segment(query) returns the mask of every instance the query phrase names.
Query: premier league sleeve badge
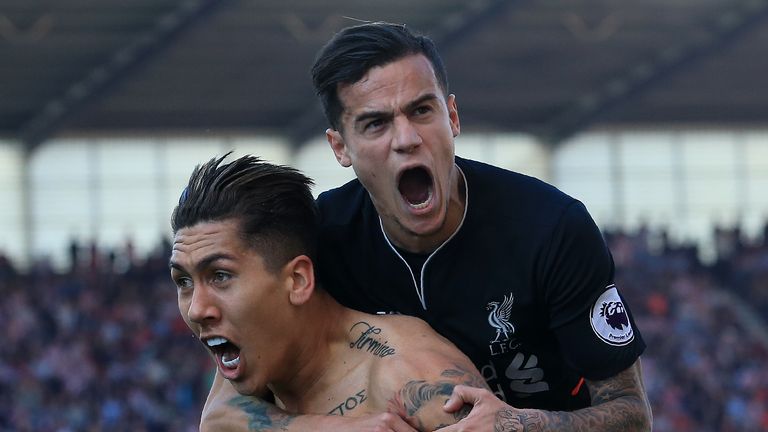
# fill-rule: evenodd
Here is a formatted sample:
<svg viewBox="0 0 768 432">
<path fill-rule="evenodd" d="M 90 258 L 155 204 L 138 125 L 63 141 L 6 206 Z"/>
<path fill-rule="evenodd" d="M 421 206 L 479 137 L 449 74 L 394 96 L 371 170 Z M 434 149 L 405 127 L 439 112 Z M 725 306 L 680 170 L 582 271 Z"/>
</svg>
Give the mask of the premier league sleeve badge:
<svg viewBox="0 0 768 432">
<path fill-rule="evenodd" d="M 609 285 L 590 310 L 590 320 L 592 328 L 596 335 L 603 341 L 608 344 L 615 346 L 621 346 L 626 345 L 633 340 L 634 334 L 627 311 L 615 285 Z"/>
</svg>

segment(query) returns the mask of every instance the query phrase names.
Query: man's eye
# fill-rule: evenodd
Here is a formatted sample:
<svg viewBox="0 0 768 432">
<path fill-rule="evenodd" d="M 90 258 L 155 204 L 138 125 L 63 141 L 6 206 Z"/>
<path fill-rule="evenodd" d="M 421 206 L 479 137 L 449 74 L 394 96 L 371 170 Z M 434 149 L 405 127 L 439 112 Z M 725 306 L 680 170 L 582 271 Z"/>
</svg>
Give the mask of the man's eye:
<svg viewBox="0 0 768 432">
<path fill-rule="evenodd" d="M 193 284 L 191 278 L 185 277 L 179 277 L 174 280 L 175 283 L 178 289 L 187 289 L 192 288 Z"/>
<path fill-rule="evenodd" d="M 431 107 L 426 105 L 422 105 L 424 106 L 420 106 L 415 109 L 414 112 L 417 115 L 422 115 L 431 112 Z"/>
<path fill-rule="evenodd" d="M 364 127 L 364 131 L 374 131 L 381 128 L 384 124 L 384 120 L 379 119 L 368 122 Z"/>
<path fill-rule="evenodd" d="M 220 271 L 218 271 L 214 273 L 214 278 L 213 278 L 215 282 L 224 282 L 230 279 L 231 275 L 228 273 Z"/>
</svg>

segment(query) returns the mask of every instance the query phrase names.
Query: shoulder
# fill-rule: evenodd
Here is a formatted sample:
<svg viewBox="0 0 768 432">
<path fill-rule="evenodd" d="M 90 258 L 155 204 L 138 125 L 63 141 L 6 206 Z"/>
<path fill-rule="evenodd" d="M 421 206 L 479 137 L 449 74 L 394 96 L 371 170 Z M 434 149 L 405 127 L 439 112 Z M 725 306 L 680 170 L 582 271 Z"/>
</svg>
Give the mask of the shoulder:
<svg viewBox="0 0 768 432">
<path fill-rule="evenodd" d="M 322 192 L 316 200 L 321 218 L 321 224 L 326 225 L 332 223 L 336 224 L 340 222 L 349 220 L 361 207 L 366 196 L 365 190 L 359 180 L 354 179 L 339 187 Z"/>
<path fill-rule="evenodd" d="M 247 419 L 243 411 L 237 408 L 233 402 L 241 397 L 228 381 L 227 381 L 217 373 L 201 414 L 200 431 L 242 431 L 247 430 Z"/>
<path fill-rule="evenodd" d="M 441 348 L 445 347 L 449 349 L 455 348 L 448 340 L 439 335 L 426 323 L 419 318 L 403 315 L 376 315 L 355 311 L 349 325 L 348 336 L 351 342 L 350 346 L 355 346 L 359 349 L 368 351 L 382 358 L 393 357 L 396 362 L 399 358 L 410 357 L 410 353 L 416 346 L 421 351 L 428 349 Z"/>
<path fill-rule="evenodd" d="M 425 323 L 417 318 L 401 316 L 387 316 L 378 323 L 400 341 L 396 355 L 377 359 L 370 371 L 371 392 L 370 397 L 374 406 L 385 407 L 387 411 L 398 414 L 417 430 L 433 430 L 446 425 L 454 423 L 460 418 L 442 411 L 442 407 L 452 393 L 455 385 L 466 385 L 474 387 L 486 388 L 485 381 L 470 360 L 451 343 L 435 332 Z"/>
<path fill-rule="evenodd" d="M 479 373 L 469 358 L 447 339 L 436 332 L 424 321 L 416 317 L 401 315 L 389 315 L 385 316 L 374 316 L 373 325 L 382 328 L 384 338 L 396 348 L 396 354 L 377 361 L 371 369 L 372 381 L 386 384 L 391 389 L 398 389 L 410 381 L 453 382 L 460 384 L 483 386 L 485 382 L 479 378 Z"/>
<path fill-rule="evenodd" d="M 558 213 L 573 203 L 578 201 L 551 184 L 537 178 L 485 163 L 456 157 L 456 161 L 458 166 L 464 174 L 468 185 L 470 206 L 485 205 L 490 202 L 495 206 L 503 210 L 504 214 L 513 214 L 521 217 L 532 215 L 536 218 L 546 215 Z"/>
<path fill-rule="evenodd" d="M 200 426 L 199 430 L 203 432 L 242 432 L 250 431 L 263 426 L 270 426 L 274 428 L 284 427 L 292 420 L 292 416 L 279 409 L 273 404 L 255 396 L 247 396 L 239 394 L 230 383 L 217 372 L 204 407 L 202 411 Z"/>
<path fill-rule="evenodd" d="M 417 317 L 406 315 L 395 314 L 389 315 L 365 315 L 372 319 L 373 324 L 379 326 L 387 332 L 388 339 L 403 349 L 409 350 L 416 349 L 420 351 L 431 350 L 443 351 L 447 353 L 451 352 L 455 349 L 458 351 L 453 344 L 434 330 L 424 321 Z"/>
<path fill-rule="evenodd" d="M 390 314 L 388 315 L 376 315 L 375 317 L 378 323 L 387 326 L 399 334 L 407 333 L 407 338 L 410 338 L 414 336 L 414 332 L 431 335 L 432 334 L 438 335 L 424 320 L 414 316 L 398 314 Z"/>
<path fill-rule="evenodd" d="M 567 195 L 552 185 L 540 179 L 504 168 L 478 161 L 456 157 L 455 160 L 457 165 L 468 178 L 470 180 L 477 182 L 493 184 L 504 187 L 511 185 L 523 189 L 529 189 L 536 192 L 543 192 L 566 197 Z"/>
<path fill-rule="evenodd" d="M 246 417 L 233 409 L 215 409 L 209 410 L 203 412 L 199 428 L 200 432 L 215 432 L 224 431 L 229 432 L 248 431 L 248 421 Z"/>
</svg>

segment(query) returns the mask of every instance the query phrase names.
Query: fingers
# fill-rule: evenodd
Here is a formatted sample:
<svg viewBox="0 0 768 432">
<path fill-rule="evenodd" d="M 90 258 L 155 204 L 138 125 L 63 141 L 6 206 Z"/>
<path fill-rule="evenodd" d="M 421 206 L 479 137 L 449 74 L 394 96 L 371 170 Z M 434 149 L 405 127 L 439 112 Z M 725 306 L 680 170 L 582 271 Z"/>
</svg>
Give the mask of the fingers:
<svg viewBox="0 0 768 432">
<path fill-rule="evenodd" d="M 485 390 L 477 388 L 461 385 L 454 386 L 454 388 L 451 396 L 443 407 L 444 411 L 451 413 L 460 410 L 465 404 L 476 405 L 480 400 Z"/>
</svg>

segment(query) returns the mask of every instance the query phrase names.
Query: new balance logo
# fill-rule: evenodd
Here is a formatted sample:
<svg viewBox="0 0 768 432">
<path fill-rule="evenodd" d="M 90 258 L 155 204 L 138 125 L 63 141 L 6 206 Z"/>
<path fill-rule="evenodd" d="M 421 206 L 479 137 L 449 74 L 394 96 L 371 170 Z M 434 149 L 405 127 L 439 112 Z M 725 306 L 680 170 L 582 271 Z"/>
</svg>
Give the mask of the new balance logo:
<svg viewBox="0 0 768 432">
<path fill-rule="evenodd" d="M 525 397 L 531 394 L 550 390 L 547 381 L 543 381 L 544 375 L 543 369 L 537 367 L 538 360 L 536 355 L 530 355 L 526 361 L 524 353 L 517 353 L 507 368 L 505 374 L 510 380 L 510 389 L 520 397 Z"/>
</svg>

